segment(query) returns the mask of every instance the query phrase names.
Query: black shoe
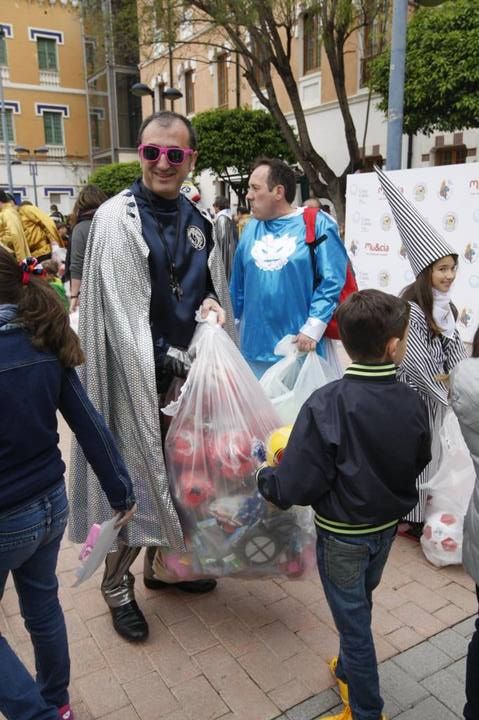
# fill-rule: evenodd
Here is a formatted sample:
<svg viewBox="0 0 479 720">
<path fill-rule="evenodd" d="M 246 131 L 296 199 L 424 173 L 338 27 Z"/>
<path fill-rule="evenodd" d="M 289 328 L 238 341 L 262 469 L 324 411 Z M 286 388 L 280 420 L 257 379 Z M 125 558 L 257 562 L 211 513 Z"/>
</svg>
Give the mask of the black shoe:
<svg viewBox="0 0 479 720">
<path fill-rule="evenodd" d="M 169 583 L 156 579 L 144 577 L 144 584 L 148 589 L 157 590 L 171 588 L 175 588 L 184 592 L 193 593 L 204 593 L 209 592 L 215 589 L 217 585 L 217 581 L 214 579 L 201 579 L 193 581 L 184 581 L 172 583 Z"/>
<path fill-rule="evenodd" d="M 138 642 L 145 640 L 148 636 L 149 629 L 145 617 L 134 599 L 133 601 L 118 607 L 109 607 L 113 621 L 113 625 L 117 633 L 127 640 Z"/>
</svg>

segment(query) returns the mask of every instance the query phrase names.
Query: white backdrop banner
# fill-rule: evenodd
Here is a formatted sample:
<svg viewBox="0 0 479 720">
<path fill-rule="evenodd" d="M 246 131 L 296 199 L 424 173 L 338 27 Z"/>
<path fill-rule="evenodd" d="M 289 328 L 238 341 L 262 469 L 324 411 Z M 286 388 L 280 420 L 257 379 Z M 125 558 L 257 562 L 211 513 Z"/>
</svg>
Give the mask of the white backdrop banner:
<svg viewBox="0 0 479 720">
<path fill-rule="evenodd" d="M 458 274 L 452 290 L 452 298 L 459 312 L 458 325 L 463 341 L 471 342 L 479 321 L 479 162 L 466 164 L 393 171 L 388 174 L 393 182 L 440 233 L 456 251 L 459 257 Z M 359 289 L 376 288 L 398 295 L 404 287 L 414 281 L 414 276 L 396 227 L 391 210 L 375 173 L 349 175 L 347 182 L 345 243 L 356 274 Z"/>
</svg>

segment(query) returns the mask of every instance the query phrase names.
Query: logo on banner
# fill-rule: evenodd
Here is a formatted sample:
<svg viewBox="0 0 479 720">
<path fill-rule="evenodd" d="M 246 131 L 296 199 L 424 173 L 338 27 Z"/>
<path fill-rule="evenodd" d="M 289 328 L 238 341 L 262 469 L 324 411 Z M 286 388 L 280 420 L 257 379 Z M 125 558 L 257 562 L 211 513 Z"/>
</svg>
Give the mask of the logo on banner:
<svg viewBox="0 0 479 720">
<path fill-rule="evenodd" d="M 415 279 L 412 269 L 407 269 L 404 274 L 404 278 L 407 283 L 410 283 L 414 281 Z"/>
<path fill-rule="evenodd" d="M 472 325 L 474 318 L 474 313 L 472 309 L 467 307 L 465 307 L 460 310 L 458 317 L 460 323 L 466 328 Z"/>
<path fill-rule="evenodd" d="M 350 244 L 349 249 L 350 254 L 354 256 L 355 257 L 359 250 L 359 245 L 357 241 L 353 239 Z"/>
<path fill-rule="evenodd" d="M 391 229 L 392 223 L 392 218 L 390 214 L 386 213 L 381 216 L 380 220 L 380 224 L 383 231 L 388 231 Z"/>
<path fill-rule="evenodd" d="M 378 282 L 380 287 L 384 288 L 389 286 L 390 285 L 391 277 L 390 272 L 386 270 L 381 270 L 378 274 Z"/>
<path fill-rule="evenodd" d="M 476 289 L 479 288 L 479 276 L 475 275 L 471 275 L 469 278 L 469 284 L 472 288 Z"/>
<path fill-rule="evenodd" d="M 475 209 L 473 213 L 473 217 L 474 221 L 479 223 L 479 209 Z"/>
<path fill-rule="evenodd" d="M 464 259 L 469 263 L 474 263 L 478 259 L 479 253 L 479 247 L 478 243 L 474 242 L 469 242 L 465 247 L 463 254 Z"/>
<path fill-rule="evenodd" d="M 387 243 L 371 242 L 366 242 L 364 245 L 364 249 L 367 255 L 386 255 L 389 253 L 390 247 Z"/>
<path fill-rule="evenodd" d="M 360 222 L 360 228 L 361 232 L 369 232 L 372 226 L 372 222 L 370 218 L 362 216 Z"/>
<path fill-rule="evenodd" d="M 457 227 L 458 221 L 457 215 L 453 212 L 447 212 L 443 217 L 443 227 L 445 231 L 450 232 L 454 231 Z"/>
<path fill-rule="evenodd" d="M 366 288 L 370 287 L 370 278 L 369 273 L 368 273 L 364 271 L 358 271 L 360 272 L 356 272 L 356 279 L 359 287 L 362 288 Z"/>
<path fill-rule="evenodd" d="M 475 195 L 479 194 L 479 179 L 471 179 L 469 183 L 469 190 L 470 188 L 471 195 Z"/>
<path fill-rule="evenodd" d="M 407 253 L 406 248 L 404 244 L 401 244 L 398 255 L 403 259 L 407 259 Z"/>
<path fill-rule="evenodd" d="M 414 187 L 413 191 L 413 195 L 416 202 L 420 202 L 424 201 L 425 198 L 427 193 L 427 186 L 423 183 L 419 183 Z"/>
<path fill-rule="evenodd" d="M 441 182 L 438 193 L 439 198 L 445 201 L 451 197 L 452 192 L 452 188 L 453 182 L 447 179 L 443 179 Z"/>
</svg>

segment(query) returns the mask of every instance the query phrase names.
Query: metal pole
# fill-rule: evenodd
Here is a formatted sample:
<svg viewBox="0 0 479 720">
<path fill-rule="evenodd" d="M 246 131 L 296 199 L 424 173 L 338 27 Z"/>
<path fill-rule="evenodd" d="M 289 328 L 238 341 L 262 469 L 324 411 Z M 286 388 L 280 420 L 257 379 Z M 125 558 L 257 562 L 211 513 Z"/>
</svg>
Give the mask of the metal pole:
<svg viewBox="0 0 479 720">
<path fill-rule="evenodd" d="M 394 0 L 392 25 L 391 59 L 390 64 L 389 87 L 387 143 L 386 157 L 388 170 L 401 169 L 403 122 L 404 90 L 407 22 L 408 0 Z"/>
<path fill-rule="evenodd" d="M 0 68 L 0 105 L 2 130 L 5 152 L 5 158 L 7 173 L 7 177 L 9 192 L 13 195 L 13 183 L 11 165 L 10 148 L 9 144 L 8 133 L 5 104 L 2 73 Z"/>
<path fill-rule="evenodd" d="M 167 8 L 167 22 L 168 44 L 169 75 L 170 88 L 174 88 L 173 77 L 174 73 L 173 68 L 173 56 L 172 33 L 172 28 L 171 5 L 170 0 L 169 0 Z M 170 100 L 170 107 L 171 111 L 174 111 L 174 100 L 172 97 Z"/>
<path fill-rule="evenodd" d="M 37 165 L 36 161 L 32 160 L 30 160 L 29 165 L 30 174 L 32 177 L 34 194 L 35 206 L 39 207 L 38 206 L 38 198 L 37 189 L 36 176 L 38 172 Z"/>
</svg>

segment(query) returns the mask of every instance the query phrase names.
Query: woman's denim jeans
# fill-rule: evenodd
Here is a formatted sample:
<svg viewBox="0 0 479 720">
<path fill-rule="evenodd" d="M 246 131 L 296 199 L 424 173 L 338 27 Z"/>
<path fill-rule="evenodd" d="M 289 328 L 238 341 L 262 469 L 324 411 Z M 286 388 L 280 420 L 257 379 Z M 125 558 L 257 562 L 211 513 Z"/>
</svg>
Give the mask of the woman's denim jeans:
<svg viewBox="0 0 479 720">
<path fill-rule="evenodd" d="M 330 608 L 339 634 L 340 645 L 336 676 L 348 684 L 350 703 L 354 720 L 380 720 L 383 704 L 380 692 L 376 657 L 371 627 L 372 593 L 379 583 L 396 531 L 395 527 L 384 531 L 364 536 L 338 536 L 318 529 L 317 548 L 318 567 L 328 604 Z"/>
<path fill-rule="evenodd" d="M 65 624 L 57 593 L 58 587 L 56 568 L 60 544 L 67 523 L 68 503 L 63 482 L 44 496 L 13 511 L 0 513 L 0 600 L 3 594 L 8 573 L 12 573 L 19 600 L 20 610 L 34 647 L 37 677 L 35 682 L 8 644 L 4 637 L 0 636 L 0 710 L 8 720 L 58 720 L 58 709 L 69 702 L 68 691 L 70 664 Z"/>
</svg>

